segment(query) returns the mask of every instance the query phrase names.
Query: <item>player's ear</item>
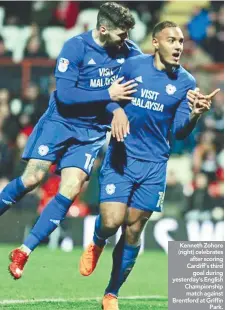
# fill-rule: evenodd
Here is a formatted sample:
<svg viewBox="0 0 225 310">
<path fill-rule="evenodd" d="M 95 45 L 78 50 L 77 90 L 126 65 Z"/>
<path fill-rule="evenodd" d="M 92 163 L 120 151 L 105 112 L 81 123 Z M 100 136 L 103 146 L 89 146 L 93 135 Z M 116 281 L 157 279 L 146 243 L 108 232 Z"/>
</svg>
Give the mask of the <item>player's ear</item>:
<svg viewBox="0 0 225 310">
<path fill-rule="evenodd" d="M 106 26 L 102 25 L 101 25 L 99 29 L 99 30 L 102 35 L 106 35 L 107 34 L 107 30 Z"/>
<path fill-rule="evenodd" d="M 156 51 L 157 49 L 158 51 L 159 46 L 157 38 L 154 37 L 152 40 L 152 43 Z"/>
</svg>

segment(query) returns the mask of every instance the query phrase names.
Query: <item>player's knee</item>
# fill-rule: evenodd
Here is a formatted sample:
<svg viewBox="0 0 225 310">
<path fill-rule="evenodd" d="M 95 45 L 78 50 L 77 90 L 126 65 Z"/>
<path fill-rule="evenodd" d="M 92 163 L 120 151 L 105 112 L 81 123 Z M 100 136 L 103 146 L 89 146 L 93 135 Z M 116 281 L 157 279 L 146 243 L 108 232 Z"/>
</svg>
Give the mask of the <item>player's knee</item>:
<svg viewBox="0 0 225 310">
<path fill-rule="evenodd" d="M 30 159 L 23 174 L 21 178 L 22 178 L 23 183 L 26 187 L 31 189 L 34 188 L 42 182 L 48 171 L 50 166 L 51 166 L 51 162 L 50 161 L 46 161 L 35 159 Z"/>
<path fill-rule="evenodd" d="M 59 193 L 67 198 L 71 200 L 74 200 L 76 196 L 80 193 L 82 185 L 83 185 L 83 181 L 77 178 L 70 178 L 67 180 L 62 180 L 61 184 L 60 185 Z"/>
<path fill-rule="evenodd" d="M 123 221 L 123 219 L 119 217 L 115 216 L 106 216 L 108 217 L 103 217 L 102 219 L 102 223 L 105 229 L 112 230 L 116 230 L 122 225 Z"/>
<path fill-rule="evenodd" d="M 130 244 L 137 244 L 139 242 L 141 233 L 142 233 L 142 224 L 141 226 L 139 222 L 134 224 L 130 226 L 127 226 L 126 229 L 126 242 Z"/>
<path fill-rule="evenodd" d="M 21 178 L 25 187 L 28 188 L 34 188 L 40 184 L 44 178 L 45 177 L 45 173 L 38 171 L 32 174 L 26 171 L 25 171 Z"/>
<path fill-rule="evenodd" d="M 67 198 L 73 201 L 80 192 L 83 185 L 87 178 L 87 174 L 83 171 L 77 168 L 73 167 L 67 167 L 69 168 L 64 168 L 61 172 L 61 182 L 59 192 L 61 194 Z"/>
</svg>

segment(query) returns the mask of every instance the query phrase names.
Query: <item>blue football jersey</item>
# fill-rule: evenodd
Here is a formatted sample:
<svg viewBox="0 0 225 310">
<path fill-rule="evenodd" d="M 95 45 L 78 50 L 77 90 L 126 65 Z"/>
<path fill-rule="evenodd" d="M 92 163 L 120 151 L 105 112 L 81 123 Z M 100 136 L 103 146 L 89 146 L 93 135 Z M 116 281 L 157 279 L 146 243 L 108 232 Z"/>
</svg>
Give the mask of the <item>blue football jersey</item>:
<svg viewBox="0 0 225 310">
<path fill-rule="evenodd" d="M 72 38 L 65 43 L 57 60 L 55 71 L 55 75 L 56 79 L 64 79 L 73 81 L 75 86 L 78 88 L 91 91 L 90 93 L 101 90 L 108 89 L 113 82 L 118 78 L 119 71 L 122 65 L 126 60 L 128 58 L 141 54 L 141 52 L 137 46 L 130 40 L 126 40 L 124 46 L 120 51 L 115 53 L 100 46 L 95 42 L 92 36 L 92 31 L 89 31 L 78 36 Z M 106 129 L 107 119 L 105 109 L 105 104 L 98 104 L 98 102 L 85 104 L 64 105 L 57 100 L 57 90 L 51 94 L 50 101 L 50 107 L 52 110 L 52 118 L 61 121 L 67 120 L 68 123 L 70 123 L 90 128 L 95 127 L 102 129 Z"/>
<path fill-rule="evenodd" d="M 194 77 L 181 66 L 170 74 L 165 71 L 158 70 L 154 65 L 154 56 L 142 54 L 127 60 L 121 69 L 120 75 L 125 77 L 125 80 L 133 79 L 138 83 L 137 92 L 133 94 L 133 100 L 125 105 L 124 108 L 130 122 L 130 133 L 124 141 L 127 155 L 133 157 L 143 160 L 158 162 L 167 161 L 170 153 L 170 147 L 169 138 L 172 127 L 181 121 L 189 119 L 190 110 L 186 96 L 189 89 L 193 89 L 197 86 Z M 112 140 L 111 147 L 115 144 Z"/>
</svg>

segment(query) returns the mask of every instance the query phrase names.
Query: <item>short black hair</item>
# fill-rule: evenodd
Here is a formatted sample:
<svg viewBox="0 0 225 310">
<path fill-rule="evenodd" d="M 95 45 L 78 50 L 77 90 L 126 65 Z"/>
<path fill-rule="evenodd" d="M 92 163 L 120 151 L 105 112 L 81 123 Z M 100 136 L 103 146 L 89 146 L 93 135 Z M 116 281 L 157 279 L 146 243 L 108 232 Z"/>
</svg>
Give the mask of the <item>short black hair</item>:
<svg viewBox="0 0 225 310">
<path fill-rule="evenodd" d="M 98 30 L 102 24 L 106 25 L 110 28 L 113 29 L 118 28 L 127 30 L 133 28 L 135 24 L 135 21 L 129 9 L 115 2 L 107 2 L 103 4 L 100 7 L 97 18 L 97 28 Z"/>
<path fill-rule="evenodd" d="M 153 39 L 155 37 L 157 33 L 161 32 L 163 29 L 173 27 L 179 27 L 175 22 L 169 21 L 165 21 L 161 22 L 155 25 L 153 29 L 152 35 Z"/>
</svg>

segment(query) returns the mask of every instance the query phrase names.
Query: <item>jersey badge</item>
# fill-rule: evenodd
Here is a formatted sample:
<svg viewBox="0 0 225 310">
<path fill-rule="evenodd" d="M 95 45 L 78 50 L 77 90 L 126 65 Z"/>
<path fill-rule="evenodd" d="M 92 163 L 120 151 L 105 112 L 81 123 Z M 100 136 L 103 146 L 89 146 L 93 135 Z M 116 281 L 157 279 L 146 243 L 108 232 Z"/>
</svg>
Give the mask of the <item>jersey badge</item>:
<svg viewBox="0 0 225 310">
<path fill-rule="evenodd" d="M 59 59 L 58 70 L 61 72 L 66 72 L 68 68 L 69 62 L 69 60 L 65 58 L 61 58 Z"/>
<path fill-rule="evenodd" d="M 166 87 L 166 91 L 168 95 L 173 95 L 176 91 L 176 87 L 174 85 L 170 84 L 169 83 Z"/>
<path fill-rule="evenodd" d="M 49 151 L 49 147 L 46 145 L 40 145 L 38 149 L 38 151 L 39 155 L 43 156 L 47 155 Z"/>
<path fill-rule="evenodd" d="M 107 194 L 110 195 L 114 194 L 115 192 L 116 186 L 113 184 L 107 184 L 105 189 L 106 189 Z"/>
</svg>

